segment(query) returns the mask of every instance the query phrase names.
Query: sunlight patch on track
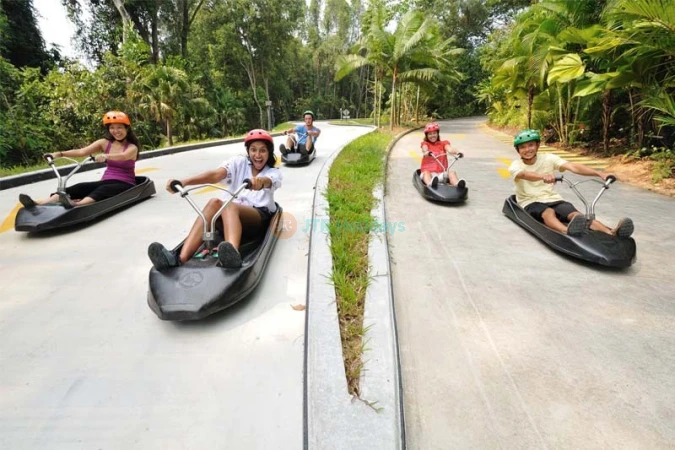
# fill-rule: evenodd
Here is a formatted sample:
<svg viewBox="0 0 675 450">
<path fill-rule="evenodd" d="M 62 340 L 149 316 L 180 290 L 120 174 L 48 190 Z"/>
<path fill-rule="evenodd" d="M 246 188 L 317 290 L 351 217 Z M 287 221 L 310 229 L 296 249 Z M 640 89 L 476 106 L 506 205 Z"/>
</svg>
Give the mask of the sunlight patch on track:
<svg viewBox="0 0 675 450">
<path fill-rule="evenodd" d="M 0 233 L 3 233 L 14 228 L 15 218 L 17 214 L 19 209 L 22 207 L 21 203 L 17 203 L 17 204 L 10 212 L 4 220 L 0 226 Z"/>
<path fill-rule="evenodd" d="M 497 170 L 501 177 L 506 178 L 508 178 L 507 179 L 511 177 L 511 175 L 507 168 L 499 167 Z"/>
<path fill-rule="evenodd" d="M 146 173 L 159 170 L 158 168 L 152 167 L 148 167 L 146 168 L 136 169 L 135 172 L 137 174 Z"/>
<path fill-rule="evenodd" d="M 409 155 L 413 158 L 420 162 L 422 161 L 422 159 L 421 155 L 417 152 L 411 150 L 410 152 L 409 150 Z"/>
</svg>

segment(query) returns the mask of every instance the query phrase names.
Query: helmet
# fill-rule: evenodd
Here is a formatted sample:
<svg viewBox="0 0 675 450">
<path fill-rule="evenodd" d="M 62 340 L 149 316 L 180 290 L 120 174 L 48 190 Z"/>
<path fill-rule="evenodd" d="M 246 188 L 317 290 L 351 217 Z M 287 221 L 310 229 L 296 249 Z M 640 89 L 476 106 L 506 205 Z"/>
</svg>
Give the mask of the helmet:
<svg viewBox="0 0 675 450">
<path fill-rule="evenodd" d="M 312 116 L 312 119 L 315 119 L 315 117 L 314 113 L 310 110 L 305 110 L 307 111 L 304 111 L 302 115 L 303 115 L 303 117 L 308 114 Z"/>
<path fill-rule="evenodd" d="M 258 140 L 262 140 L 267 142 L 269 148 L 273 148 L 273 139 L 271 135 L 265 130 L 261 129 L 255 129 L 248 132 L 244 140 L 246 148 L 248 148 L 251 143 Z"/>
<path fill-rule="evenodd" d="M 518 144 L 519 145 L 527 142 L 534 141 L 540 142 L 540 135 L 538 131 L 531 129 L 527 129 L 529 130 L 524 130 L 520 132 L 515 136 L 513 144 L 517 151 Z"/>
<path fill-rule="evenodd" d="M 129 118 L 124 112 L 118 111 L 109 111 L 104 115 L 103 120 L 103 125 L 116 124 L 123 124 L 128 126 L 132 126 Z"/>
<path fill-rule="evenodd" d="M 435 131 L 438 132 L 440 128 L 437 122 L 431 122 L 425 126 L 424 131 L 425 134 L 431 132 Z"/>
</svg>

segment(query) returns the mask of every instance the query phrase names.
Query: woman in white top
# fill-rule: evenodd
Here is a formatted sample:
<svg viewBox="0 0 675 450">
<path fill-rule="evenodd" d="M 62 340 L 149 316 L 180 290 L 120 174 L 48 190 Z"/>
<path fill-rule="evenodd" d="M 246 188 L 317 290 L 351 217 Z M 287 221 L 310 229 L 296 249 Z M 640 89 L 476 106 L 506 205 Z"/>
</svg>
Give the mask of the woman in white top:
<svg viewBox="0 0 675 450">
<path fill-rule="evenodd" d="M 264 232 L 276 210 L 273 192 L 281 186 L 282 176 L 280 170 L 274 167 L 276 161 L 272 136 L 264 130 L 254 129 L 247 134 L 244 141 L 248 156 L 237 156 L 225 162 L 215 169 L 181 180 L 183 186 L 203 184 L 214 184 L 222 181 L 236 189 L 242 184 L 244 179 L 249 178 L 252 184 L 251 190 L 245 190 L 222 212 L 221 217 L 225 240 L 218 245 L 218 258 L 222 266 L 228 268 L 237 268 L 242 266 L 242 259 L 238 250 L 243 234 L 255 234 Z M 152 243 L 148 249 L 148 254 L 154 266 L 159 270 L 177 266 L 189 260 L 201 245 L 203 228 L 202 219 L 197 218 L 178 256 L 167 249 L 160 243 Z M 209 200 L 203 211 L 204 215 L 209 223 L 222 204 L 228 194 L 224 194 L 225 198 Z M 168 191 L 173 193 L 169 186 L 174 179 L 170 179 L 166 186 Z"/>
</svg>

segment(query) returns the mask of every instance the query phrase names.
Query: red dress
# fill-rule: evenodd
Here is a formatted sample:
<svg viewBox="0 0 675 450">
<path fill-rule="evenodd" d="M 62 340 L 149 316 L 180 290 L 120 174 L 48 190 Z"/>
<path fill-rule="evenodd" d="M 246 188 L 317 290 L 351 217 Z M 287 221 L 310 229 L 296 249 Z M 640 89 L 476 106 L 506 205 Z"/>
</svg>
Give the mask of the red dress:
<svg viewBox="0 0 675 450">
<path fill-rule="evenodd" d="M 430 172 L 439 173 L 444 172 L 448 165 L 448 160 L 444 148 L 446 145 L 450 145 L 450 141 L 445 140 L 441 141 L 437 141 L 433 143 L 424 140 L 421 145 L 422 147 L 425 143 L 428 148 L 445 167 L 442 167 L 432 156 L 424 156 L 421 163 L 421 172 Z"/>
</svg>

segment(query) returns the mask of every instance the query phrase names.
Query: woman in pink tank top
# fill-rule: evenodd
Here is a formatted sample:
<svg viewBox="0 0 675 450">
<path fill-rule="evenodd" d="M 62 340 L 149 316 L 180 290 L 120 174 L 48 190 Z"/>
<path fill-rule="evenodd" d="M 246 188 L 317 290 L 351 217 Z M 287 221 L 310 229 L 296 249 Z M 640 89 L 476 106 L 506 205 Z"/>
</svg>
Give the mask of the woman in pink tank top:
<svg viewBox="0 0 675 450">
<path fill-rule="evenodd" d="M 107 132 L 104 138 L 98 140 L 84 148 L 45 154 L 55 158 L 64 156 L 73 157 L 85 157 L 101 151 L 95 158 L 96 162 L 105 162 L 107 167 L 100 181 L 80 183 L 66 188 L 67 199 L 53 193 L 49 198 L 36 201 L 25 194 L 20 194 L 19 201 L 27 208 L 45 204 L 61 202 L 65 207 L 81 206 L 103 200 L 117 195 L 132 187 L 136 184 L 135 175 L 135 165 L 140 149 L 140 144 L 131 127 L 130 119 L 125 113 L 118 111 L 110 111 L 103 117 L 103 123 L 106 128 Z"/>
</svg>

